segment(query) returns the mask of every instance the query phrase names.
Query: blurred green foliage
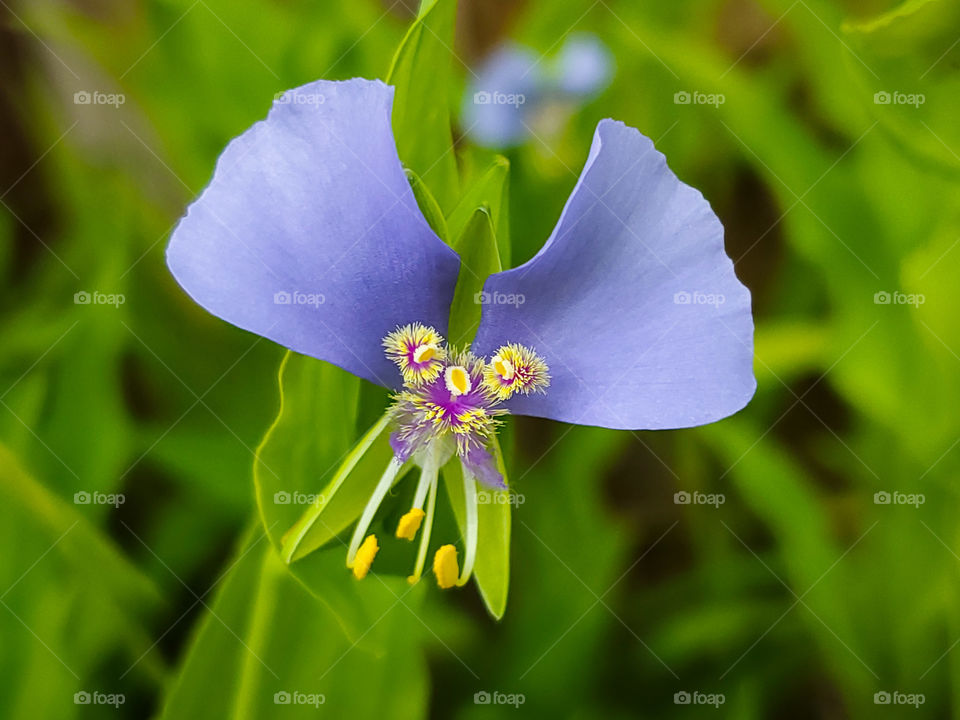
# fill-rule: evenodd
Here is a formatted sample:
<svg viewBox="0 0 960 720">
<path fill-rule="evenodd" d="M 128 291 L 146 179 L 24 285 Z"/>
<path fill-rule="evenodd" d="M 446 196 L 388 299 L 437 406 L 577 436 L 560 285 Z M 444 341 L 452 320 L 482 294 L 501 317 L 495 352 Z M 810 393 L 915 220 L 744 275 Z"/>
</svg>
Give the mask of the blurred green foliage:
<svg viewBox="0 0 960 720">
<path fill-rule="evenodd" d="M 960 7 L 949 0 L 704 0 L 669 3 L 461 0 L 456 44 L 442 42 L 443 28 L 410 27 L 416 13 L 402 3 L 190 0 L 9 0 L 0 7 L 3 152 L 0 156 L 0 260 L 3 336 L 0 351 L 0 716 L 5 718 L 166 717 L 694 717 L 713 708 L 676 703 L 675 692 L 723 694 L 723 717 L 960 717 L 960 542 L 956 481 L 960 463 L 960 100 Z M 614 116 L 652 137 L 680 178 L 701 189 L 725 224 L 728 251 L 755 298 L 758 394 L 747 410 L 711 427 L 673 432 L 616 432 L 523 420 L 511 426 L 510 480 L 522 503 L 513 508 L 510 600 L 502 622 L 491 620 L 473 585 L 448 593 L 396 579 L 407 559 L 382 557 L 384 571 L 357 585 L 343 569 L 343 548 L 324 549 L 290 571 L 274 551 L 303 508 L 269 502 L 273 492 L 321 493 L 342 455 L 380 415 L 384 394 L 317 362 L 286 368 L 320 427 L 294 426 L 272 460 L 255 464 L 259 444 L 279 411 L 277 373 L 283 350 L 209 317 L 181 292 L 164 268 L 163 249 L 173 225 L 210 176 L 225 142 L 265 115 L 275 93 L 318 78 L 385 77 L 391 68 L 407 113 L 394 117 L 401 157 L 435 198 L 454 243 L 483 203 L 504 264 L 523 263 L 546 240 L 577 177 L 598 119 Z M 613 85 L 585 107 L 566 109 L 505 159 L 468 145 L 452 108 L 482 53 L 507 36 L 549 55 L 572 31 L 596 33 L 618 61 Z M 428 78 L 398 48 L 405 36 L 437 67 Z M 878 706 L 876 693 L 923 695 L 919 708 Z M 276 706 L 275 693 L 323 694 L 324 704 Z M 523 706 L 476 704 L 481 692 L 523 695 Z M 121 707 L 83 703 L 74 693 L 123 694 Z M 723 95 L 723 104 L 677 104 L 681 92 Z M 74 93 L 123 94 L 115 105 L 82 104 Z M 441 492 L 442 534 L 456 535 L 451 503 Z M 717 498 L 723 504 L 679 503 L 675 493 Z M 114 304 L 76 302 L 76 292 L 114 298 Z"/>
</svg>

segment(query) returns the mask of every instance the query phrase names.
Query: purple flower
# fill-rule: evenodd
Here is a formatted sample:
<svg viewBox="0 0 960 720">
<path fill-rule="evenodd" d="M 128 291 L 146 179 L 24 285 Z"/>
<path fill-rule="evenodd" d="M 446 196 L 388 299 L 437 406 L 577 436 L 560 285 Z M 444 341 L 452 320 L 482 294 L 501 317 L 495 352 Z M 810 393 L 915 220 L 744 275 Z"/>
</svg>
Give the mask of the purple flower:
<svg viewBox="0 0 960 720">
<path fill-rule="evenodd" d="M 541 134 L 558 125 L 573 109 L 597 95 L 607 87 L 613 77 L 614 63 L 610 52 L 598 38 L 589 34 L 579 33 L 570 36 L 554 58 L 545 58 L 522 46 L 511 44 L 500 46 L 480 65 L 471 82 L 463 103 L 463 124 L 467 133 L 476 143 L 489 147 L 508 147 L 523 143 L 535 129 Z"/>
<path fill-rule="evenodd" d="M 439 470 L 456 454 L 463 467 L 466 499 L 466 555 L 462 573 L 448 545 L 438 551 L 433 564 L 441 587 L 467 582 L 476 552 L 477 481 L 494 488 L 505 487 L 492 451 L 497 425 L 508 412 L 613 428 L 656 429 L 689 427 L 718 420 L 744 407 L 754 392 L 750 298 L 723 249 L 723 228 L 700 193 L 678 180 L 649 139 L 619 122 L 600 122 L 585 167 L 551 237 L 532 261 L 487 278 L 480 326 L 471 348 L 448 348 L 444 338 L 460 259 L 429 227 L 417 205 L 397 154 L 390 123 L 393 89 L 377 81 L 357 79 L 344 82 L 318 81 L 283 94 L 265 119 L 231 142 L 219 159 L 212 181 L 173 232 L 166 257 L 176 279 L 200 305 L 224 320 L 395 391 L 389 413 L 395 454 L 358 522 L 347 557 L 356 577 L 365 576 L 379 547 L 375 535 L 364 537 L 378 506 L 408 461 L 422 468 L 412 508 L 400 521 L 396 536 L 412 540 L 426 517 L 413 580 L 419 579 L 426 560 Z"/>
</svg>

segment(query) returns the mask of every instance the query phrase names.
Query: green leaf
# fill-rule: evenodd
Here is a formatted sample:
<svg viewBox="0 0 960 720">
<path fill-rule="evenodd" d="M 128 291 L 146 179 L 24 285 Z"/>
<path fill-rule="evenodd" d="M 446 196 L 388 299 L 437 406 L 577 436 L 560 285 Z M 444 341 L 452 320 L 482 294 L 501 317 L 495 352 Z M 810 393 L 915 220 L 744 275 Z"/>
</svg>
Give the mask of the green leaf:
<svg viewBox="0 0 960 720">
<path fill-rule="evenodd" d="M 944 0 L 905 0 L 901 4 L 866 21 L 848 21 L 843 23 L 842 28 L 843 32 L 868 34 L 890 27 L 902 19 L 909 18 L 929 4 L 942 2 Z"/>
<path fill-rule="evenodd" d="M 419 207 L 428 223 L 435 233 L 445 242 L 449 242 L 449 233 L 446 221 L 436 199 L 417 174 L 409 168 L 405 168 L 405 173 Z"/>
<path fill-rule="evenodd" d="M 758 325 L 755 336 L 755 353 L 757 360 L 757 371 L 768 375 L 770 381 L 776 383 L 778 378 L 784 381 L 821 367 L 828 343 L 828 331 L 823 325 L 805 322 L 783 322 L 773 325 Z"/>
<path fill-rule="evenodd" d="M 0 521 L 6 524 L 13 521 L 6 513 L 27 516 L 32 531 L 42 536 L 44 544 L 54 543 L 55 548 L 78 573 L 76 577 L 83 580 L 84 585 L 110 595 L 137 612 L 160 605 L 160 597 L 153 583 L 130 563 L 108 538 L 86 520 L 82 514 L 55 495 L 21 468 L 17 459 L 4 445 L 0 444 L 0 506 L 3 510 Z"/>
<path fill-rule="evenodd" d="M 837 667 L 842 667 L 849 687 L 860 687 L 865 694 L 871 680 L 859 664 L 846 664 L 846 648 L 835 646 L 834 637 L 853 638 L 854 616 L 847 595 L 852 584 L 847 567 L 837 561 L 845 554 L 832 539 L 826 515 L 822 510 L 822 503 L 805 472 L 776 442 L 756 443 L 763 430 L 759 427 L 752 427 L 740 417 L 701 428 L 701 434 L 730 470 L 730 478 L 747 505 L 761 518 L 774 538 L 785 568 L 785 577 L 794 587 L 816 589 L 816 593 L 804 594 L 804 602 L 811 610 L 811 628 L 820 635 L 825 653 L 833 655 Z"/>
<path fill-rule="evenodd" d="M 349 452 L 326 487 L 322 490 L 316 500 L 284 536 L 282 546 L 282 556 L 286 562 L 292 562 L 303 557 L 331 540 L 357 518 L 374 488 L 378 473 L 366 472 L 367 468 L 384 468 L 392 455 L 384 431 L 390 418 L 385 414 L 357 443 Z M 345 488 L 343 483 L 361 463 L 365 466 Z M 374 482 L 363 482 L 363 478 Z"/>
<path fill-rule="evenodd" d="M 165 702 L 161 718 L 200 717 L 210 708 L 213 701 L 211 689 L 233 687 L 239 672 L 242 657 L 237 651 L 240 643 L 228 632 L 233 628 L 241 629 L 245 625 L 248 611 L 246 605 L 256 592 L 259 566 L 269 545 L 262 534 L 251 530 L 246 535 L 230 564 L 230 569 L 218 588 L 211 607 L 197 626 L 189 651 Z"/>
<path fill-rule="evenodd" d="M 357 410 L 359 380 L 340 369 L 312 358 L 287 352 L 279 368 L 280 412 L 257 449 L 254 467 L 254 479 L 258 505 L 263 522 L 272 543 L 279 548 L 282 536 L 302 514 L 305 496 L 320 493 L 328 483 L 323 482 L 338 465 L 340 459 L 353 442 L 354 422 Z"/>
<path fill-rule="evenodd" d="M 504 156 L 497 156 L 492 164 L 464 193 L 460 201 L 447 219 L 450 237 L 458 239 L 478 208 L 488 208 L 499 250 L 500 263 L 502 267 L 510 267 L 509 212 L 509 175 L 510 163 Z"/>
<path fill-rule="evenodd" d="M 398 152 L 403 163 L 417 174 L 432 191 L 444 212 L 449 212 L 455 205 L 458 195 L 458 178 L 448 102 L 452 79 L 452 51 L 456 10 L 456 0 L 423 0 L 418 16 L 399 46 L 386 79 L 396 90 L 392 121 Z"/>
<path fill-rule="evenodd" d="M 844 23 L 845 41 L 861 61 L 851 66 L 859 79 L 863 92 L 856 93 L 886 136 L 909 157 L 923 167 L 956 179 L 960 170 L 960 159 L 953 150 L 960 139 L 956 118 L 955 99 L 960 91 L 960 80 L 957 76 L 955 55 L 952 64 L 950 56 L 956 40 L 956 29 L 960 23 L 960 4 L 946 0 L 909 0 L 867 21 Z"/>
<path fill-rule="evenodd" d="M 457 345 L 471 341 L 479 325 L 481 314 L 483 285 L 488 276 L 501 270 L 496 238 L 490 212 L 485 208 L 480 208 L 473 212 L 463 231 L 453 246 L 462 261 L 451 309 L 448 335 L 451 344 Z"/>
<path fill-rule="evenodd" d="M 491 490 L 482 487 L 479 491 L 482 501 L 478 508 L 478 544 L 473 576 L 485 605 L 492 616 L 498 620 L 502 618 L 506 608 L 509 583 L 509 560 L 511 525 L 511 497 L 508 490 Z M 443 470 L 443 479 L 461 534 L 465 534 L 466 513 L 461 464 L 457 462 L 450 462 Z M 493 448 L 498 468 L 506 481 L 507 475 L 502 453 L 498 442 L 494 440 Z"/>
<path fill-rule="evenodd" d="M 259 528 L 246 534 L 208 612 L 203 617 L 180 672 L 165 701 L 161 718 L 231 717 L 241 720 L 269 717 L 311 718 L 326 713 L 327 717 L 378 718 L 418 718 L 426 712 L 426 672 L 418 650 L 420 624 L 405 613 L 382 614 L 376 623 L 367 624 L 370 633 L 380 635 L 380 653 L 372 654 L 337 632 L 335 618 L 293 579 Z M 291 703 L 279 713 L 275 702 L 276 692 L 323 696 L 322 704 Z M 396 604 L 398 595 L 387 584 L 370 583 L 368 594 L 388 597 Z M 414 589 L 402 601 L 413 608 L 420 594 Z"/>
<path fill-rule="evenodd" d="M 137 568 L 111 540 L 89 521 L 89 505 L 75 506 L 55 494 L 25 470 L 13 453 L 0 443 L 0 545 L 7 549 L 0 557 L 0 585 L 3 589 L 0 617 L 0 667 L 6 684 L 0 695 L 0 716 L 7 718 L 71 718 L 76 710 L 71 698 L 85 678 L 108 657 L 135 671 L 130 676 L 159 686 L 166 671 L 161 660 L 149 652 L 155 644 L 147 629 L 147 621 L 164 605 L 153 582 Z M 129 538 L 128 528 L 120 531 Z"/>
<path fill-rule="evenodd" d="M 254 469 L 255 488 L 261 518 L 271 543 L 289 563 L 292 575 L 333 611 L 346 634 L 358 640 L 373 619 L 364 614 L 370 588 L 393 587 L 392 579 L 364 583 L 363 590 L 345 567 L 346 547 L 337 535 L 356 520 L 392 454 L 383 418 L 354 445 L 361 380 L 332 365 L 290 352 L 285 356 L 279 371 L 281 409 L 258 449 Z M 313 552 L 331 543 L 329 551 Z"/>
</svg>

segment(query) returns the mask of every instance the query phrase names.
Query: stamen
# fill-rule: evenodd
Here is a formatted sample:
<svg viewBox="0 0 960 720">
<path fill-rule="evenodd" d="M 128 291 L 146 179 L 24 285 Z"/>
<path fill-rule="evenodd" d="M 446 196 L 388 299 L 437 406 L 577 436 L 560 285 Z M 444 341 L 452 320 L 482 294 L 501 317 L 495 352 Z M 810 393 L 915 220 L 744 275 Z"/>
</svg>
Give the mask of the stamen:
<svg viewBox="0 0 960 720">
<path fill-rule="evenodd" d="M 454 586 L 457 582 L 459 571 L 456 548 L 451 543 L 440 547 L 435 554 L 433 566 L 433 570 L 436 576 L 438 585 L 441 589 L 448 589 Z"/>
<path fill-rule="evenodd" d="M 422 531 L 419 549 L 413 574 L 407 578 L 409 583 L 413 584 L 419 581 L 423 571 L 432 531 L 433 519 L 436 506 L 436 497 L 438 481 L 438 468 L 432 452 L 427 455 L 421 473 L 421 485 L 429 489 L 426 504 L 425 524 Z M 421 495 L 418 488 L 417 496 Z"/>
<path fill-rule="evenodd" d="M 411 510 L 401 517 L 396 532 L 396 537 L 400 539 L 412 540 L 418 531 L 425 516 L 422 509 L 430 486 L 434 479 L 432 476 L 433 472 L 429 468 L 437 464 L 435 455 L 436 449 L 432 447 L 427 449 L 427 456 L 424 461 L 424 465 L 420 475 Z"/>
<path fill-rule="evenodd" d="M 476 556 L 478 540 L 478 506 L 477 483 L 474 476 L 461 464 L 464 484 L 466 517 L 465 538 L 465 555 L 463 569 L 456 584 L 461 587 L 467 583 L 472 573 Z"/>
<path fill-rule="evenodd" d="M 401 517 L 396 532 L 396 537 L 399 539 L 413 540 L 420 527 L 425 514 L 423 510 L 419 508 L 413 508 Z"/>
<path fill-rule="evenodd" d="M 455 396 L 459 396 L 468 393 L 472 389 L 472 385 L 469 373 L 464 367 L 457 365 L 446 368 L 444 376 L 446 387 L 451 394 Z"/>
<path fill-rule="evenodd" d="M 347 567 L 352 569 L 356 561 L 361 540 L 369 527 L 376 512 L 403 465 L 399 459 L 393 457 L 385 470 L 374 491 L 368 501 L 354 531 L 347 555 Z"/>
<path fill-rule="evenodd" d="M 455 449 L 463 466 L 465 512 L 463 566 L 461 570 L 455 545 L 444 545 L 435 552 L 433 570 L 441 589 L 467 584 L 477 563 L 479 530 L 478 483 L 503 484 L 502 476 L 487 449 L 494 440 L 500 418 L 509 411 L 496 405 L 518 392 L 544 391 L 550 381 L 547 364 L 533 349 L 517 344 L 501 345 L 488 363 L 467 350 L 447 349 L 442 338 L 431 328 L 415 324 L 398 328 L 384 339 L 387 357 L 397 363 L 403 373 L 405 389 L 395 394 L 388 416 L 395 429 L 390 441 L 399 458 L 412 458 L 422 469 L 411 508 L 398 521 L 395 533 L 398 539 L 412 540 L 420 533 L 419 545 L 413 573 L 407 578 L 412 585 L 421 579 L 429 549 L 435 512 L 439 470 Z M 360 541 L 398 470 L 389 481 L 382 479 L 357 526 L 348 556 L 348 567 L 353 565 Z"/>
<path fill-rule="evenodd" d="M 353 565 L 352 571 L 357 580 L 361 580 L 367 575 L 374 559 L 379 549 L 375 535 L 371 534 L 365 540 L 357 552 Z"/>
</svg>

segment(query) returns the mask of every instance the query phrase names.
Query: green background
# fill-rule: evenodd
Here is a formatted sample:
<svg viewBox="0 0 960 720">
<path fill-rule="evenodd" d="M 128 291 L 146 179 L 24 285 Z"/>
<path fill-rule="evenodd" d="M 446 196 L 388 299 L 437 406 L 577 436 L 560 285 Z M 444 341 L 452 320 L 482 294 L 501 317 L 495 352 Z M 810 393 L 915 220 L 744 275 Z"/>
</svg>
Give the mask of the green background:
<svg viewBox="0 0 960 720">
<path fill-rule="evenodd" d="M 548 236 L 584 162 L 596 122 L 613 116 L 651 137 L 680 178 L 702 191 L 725 225 L 727 249 L 755 300 L 757 396 L 743 412 L 709 427 L 671 432 L 614 432 L 522 419 L 510 423 L 509 476 L 523 502 L 513 510 L 510 599 L 502 622 L 491 620 L 474 586 L 442 594 L 426 582 L 408 591 L 385 552 L 382 572 L 356 584 L 344 572 L 342 549 L 321 552 L 294 578 L 271 548 L 300 512 L 279 506 L 258 513 L 252 473 L 258 445 L 278 413 L 281 349 L 205 314 L 177 287 L 164 266 L 163 251 L 173 225 L 208 180 L 225 142 L 265 115 L 276 93 L 318 78 L 385 77 L 416 9 L 364 0 L 226 2 L 222 0 L 4 0 L 0 5 L 0 276 L 0 718 L 548 717 L 569 718 L 960 717 L 960 541 L 956 479 L 960 465 L 960 10 L 949 0 L 833 2 L 814 0 L 460 2 L 456 40 L 436 45 L 448 26 L 420 30 L 405 121 L 394 115 L 402 160 L 415 169 L 445 146 L 448 109 L 457 151 L 423 178 L 447 213 L 459 190 L 444 178 L 458 169 L 464 189 L 494 161 L 494 154 L 471 147 L 457 116 L 464 86 L 485 52 L 508 37 L 549 58 L 573 32 L 594 32 L 609 47 L 618 65 L 611 87 L 585 105 L 557 109 L 525 144 L 509 152 L 509 201 L 494 221 L 503 251 L 508 226 L 512 265 L 530 258 Z M 383 408 L 380 394 L 314 361 L 304 400 L 317 431 L 303 462 L 332 464 Z M 676 92 L 722 93 L 722 105 L 676 104 Z M 323 695 L 323 705 L 275 705 L 275 692 Z M 118 106 L 76 103 L 75 92 L 122 93 Z M 75 703 L 77 692 L 123 695 L 121 707 Z M 120 506 L 76 503 L 77 492 L 123 494 Z M 122 294 L 123 304 L 77 304 L 78 292 Z M 722 505 L 677 503 L 677 492 L 722 495 Z M 723 706 L 677 703 L 677 692 L 723 697 Z M 881 92 L 923 96 L 922 105 L 877 103 Z M 456 538 L 450 507 L 442 502 L 437 533 Z M 483 691 L 523 706 L 475 702 Z M 320 491 L 301 471 L 302 492 Z"/>
</svg>

